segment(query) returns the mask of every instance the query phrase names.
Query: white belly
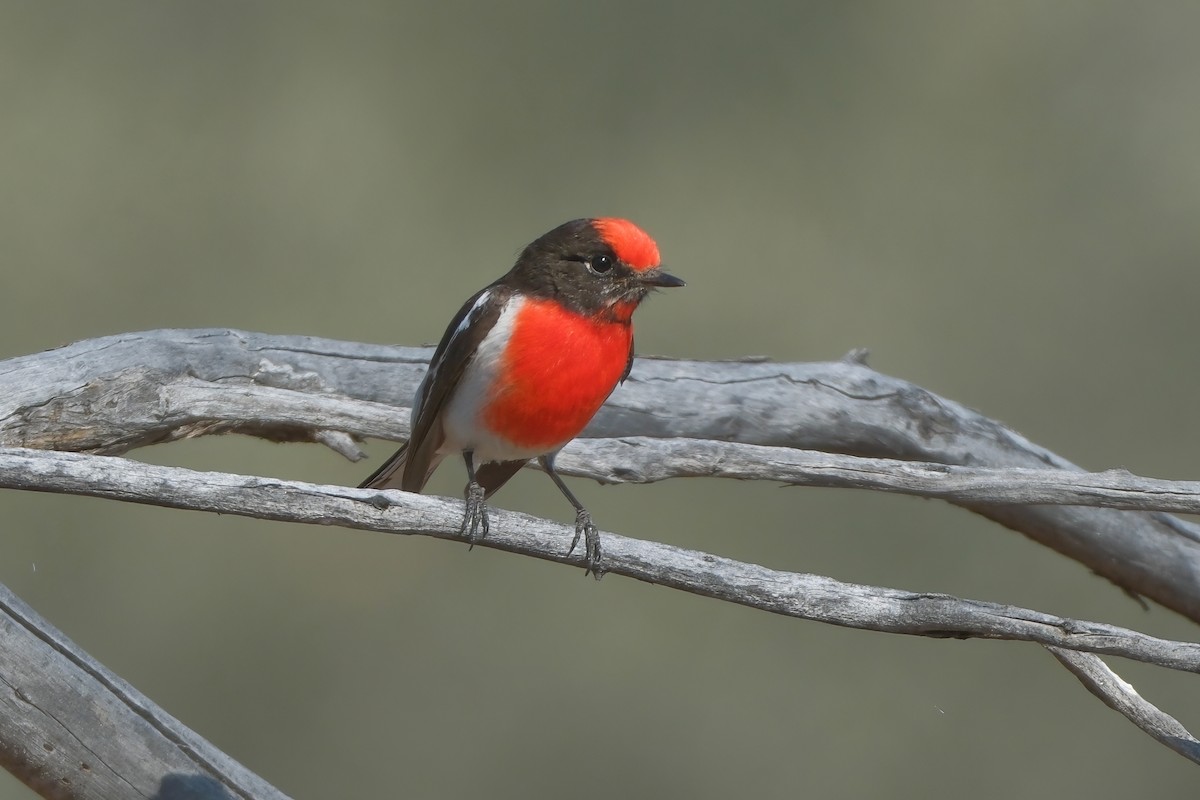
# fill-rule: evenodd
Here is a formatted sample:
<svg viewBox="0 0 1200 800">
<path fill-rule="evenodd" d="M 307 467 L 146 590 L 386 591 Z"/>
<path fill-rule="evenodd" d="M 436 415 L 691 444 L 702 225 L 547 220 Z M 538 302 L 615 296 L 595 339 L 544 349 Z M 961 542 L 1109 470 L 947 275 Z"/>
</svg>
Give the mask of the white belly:
<svg viewBox="0 0 1200 800">
<path fill-rule="evenodd" d="M 442 422 L 445 440 L 438 453 L 444 456 L 472 449 L 476 465 L 494 461 L 524 460 L 544 454 L 546 450 L 533 450 L 518 447 L 488 431 L 482 422 L 481 413 L 489 398 L 489 391 L 500 368 L 504 347 L 512 333 L 516 318 L 525 300 L 515 297 L 508 301 L 492 329 L 480 344 L 473 359 L 468 365 L 442 416 Z"/>
</svg>

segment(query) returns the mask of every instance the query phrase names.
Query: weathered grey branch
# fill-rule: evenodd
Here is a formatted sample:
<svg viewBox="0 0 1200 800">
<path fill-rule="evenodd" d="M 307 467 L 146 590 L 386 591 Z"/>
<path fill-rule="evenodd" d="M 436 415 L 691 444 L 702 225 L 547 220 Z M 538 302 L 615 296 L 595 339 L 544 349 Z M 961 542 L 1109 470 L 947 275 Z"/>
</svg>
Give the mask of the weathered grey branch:
<svg viewBox="0 0 1200 800">
<path fill-rule="evenodd" d="M 240 432 L 280 440 L 324 441 L 350 453 L 345 441 L 330 432 L 401 437 L 403 416 L 386 407 L 406 404 L 422 374 L 429 349 L 375 346 L 302 337 L 282 337 L 225 330 L 177 331 L 165 330 L 96 339 L 0 363 L 0 444 L 115 454 L 153 442 L 220 432 Z M 638 359 L 631 375 L 589 427 L 588 435 L 705 439 L 976 467 L 1016 467 L 1079 471 L 1074 465 L 992 420 L 905 382 L 878 373 L 855 361 L 820 364 L 777 364 L 765 362 L 690 362 Z M 1122 587 L 1200 621 L 1200 537 L 1196 527 L 1168 515 L 1071 506 L 1034 506 L 953 500 L 1061 552 Z M 343 405 L 338 396 L 384 405 Z"/>
<path fill-rule="evenodd" d="M 181 723 L 88 655 L 4 587 L 0 586 L 0 737 L 0 764 L 44 797 L 77 800 L 112 800 L 116 798 L 194 798 L 198 800 L 285 800 L 285 796 Z"/>
<path fill-rule="evenodd" d="M 1121 656 L 1177 670 L 1200 672 L 1200 644 L 1166 640 L 1106 624 L 1068 619 L 1027 609 L 936 594 L 851 584 L 816 575 L 784 572 L 703 553 L 604 532 L 605 562 L 608 572 L 789 616 L 854 628 L 923 636 L 1022 640 L 1087 652 Z M 460 532 L 462 501 L 391 491 L 386 492 L 152 465 L 125 459 L 15 448 L 0 449 L 0 487 L 84 495 L 191 510 L 466 541 Z M 582 553 L 567 554 L 574 528 L 525 515 L 494 509 L 491 513 L 491 532 L 482 545 L 562 563 L 582 564 Z"/>
<path fill-rule="evenodd" d="M 1075 504 L 1122 509 L 1200 511 L 1200 484 L 1143 479 L 1120 472 L 1088 474 L 989 419 L 851 360 L 830 364 L 638 361 L 631 378 L 590 426 L 589 435 L 622 434 L 622 440 L 578 440 L 557 461 L 562 471 L 607 482 L 641 482 L 697 475 L 894 491 L 947 499 L 1004 523 L 1088 565 L 1123 586 L 1200 620 L 1200 538 L 1195 527 L 1163 514 L 1042 505 Z M 406 415 L 396 413 L 422 376 L 428 349 L 394 348 L 217 330 L 148 332 L 96 340 L 0 363 L 0 444 L 115 454 L 146 444 L 213 433 L 239 432 L 280 441 L 318 441 L 353 459 L 361 455 L 351 436 L 404 437 Z M 1024 609 L 937 595 L 847 584 L 818 576 L 783 573 L 700 553 L 605 534 L 609 571 L 786 615 L 854 627 L 916 635 L 1027 640 L 1047 646 L 1086 686 L 1153 736 L 1195 761 L 1195 740 L 1174 720 L 1144 701 L 1092 654 L 1120 655 L 1176 669 L 1200 671 L 1200 645 L 1164 640 L 1108 625 L 1071 620 Z M 182 470 L 59 453 L 0 448 L 0 486 L 72 493 L 275 519 L 458 539 L 459 505 L 441 499 Z M 154 761 L 136 781 L 179 781 L 215 796 L 280 796 L 91 661 L 14 600 L 1 609 L 14 632 L 23 625 L 53 648 L 149 725 L 146 741 L 200 755 L 196 767 Z M 496 511 L 489 546 L 565 562 L 568 531 L 553 523 Z M 0 745 L 6 765 L 35 782 L 46 776 L 67 777 L 78 756 L 68 746 L 30 755 Z M 63 797 L 112 796 L 90 768 L 76 785 L 42 783 Z M 19 659 L 0 666 L 17 702 L 28 695 Z M 108 765 L 103 743 L 71 739 Z M 18 732 L 2 730 L 0 743 L 25 741 Z M 104 731 L 91 720 L 75 719 L 82 731 Z M 114 768 L 100 776 L 130 780 Z"/>
<path fill-rule="evenodd" d="M 868 458 L 786 448 L 692 439 L 657 439 L 646 437 L 578 440 L 563 450 L 555 465 L 558 472 L 608 483 L 647 483 L 679 477 L 705 477 L 774 481 L 802 486 L 866 489 L 943 499 L 960 504 L 1046 504 L 1094 506 L 1127 510 L 1200 513 L 1200 482 L 1163 480 L 1136 476 L 1126 470 L 1110 470 L 1103 473 L 1073 472 L 1058 469 L 978 468 L 891 459 Z M 1196 532 L 1187 528 L 1180 533 L 1190 538 Z"/>
<path fill-rule="evenodd" d="M 1193 762 L 1200 763 L 1200 742 L 1175 719 L 1141 697 L 1133 687 L 1122 679 L 1097 656 L 1048 645 L 1048 650 L 1091 692 L 1111 708 L 1120 713 L 1153 738 Z"/>
</svg>

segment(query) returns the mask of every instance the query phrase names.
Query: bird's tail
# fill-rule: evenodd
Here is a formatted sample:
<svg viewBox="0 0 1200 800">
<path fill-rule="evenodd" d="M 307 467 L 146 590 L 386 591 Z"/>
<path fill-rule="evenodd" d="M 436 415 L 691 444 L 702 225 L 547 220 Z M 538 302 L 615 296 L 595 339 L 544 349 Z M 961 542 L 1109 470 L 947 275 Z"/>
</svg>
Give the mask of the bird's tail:
<svg viewBox="0 0 1200 800">
<path fill-rule="evenodd" d="M 373 473 L 364 481 L 357 488 L 375 488 L 379 489 L 396 488 L 402 488 L 401 484 L 403 478 L 404 466 L 407 460 L 408 450 L 408 443 L 405 443 Z"/>
</svg>

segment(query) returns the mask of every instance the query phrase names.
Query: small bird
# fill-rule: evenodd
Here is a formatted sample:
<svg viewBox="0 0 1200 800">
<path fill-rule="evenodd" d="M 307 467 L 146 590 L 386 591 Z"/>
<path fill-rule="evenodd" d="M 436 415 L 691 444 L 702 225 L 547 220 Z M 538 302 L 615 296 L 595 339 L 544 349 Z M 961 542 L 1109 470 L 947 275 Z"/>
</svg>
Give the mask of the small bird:
<svg viewBox="0 0 1200 800">
<path fill-rule="evenodd" d="M 654 240 L 634 223 L 618 217 L 570 220 L 526 246 L 509 272 L 468 299 L 448 325 L 413 400 L 410 439 L 359 487 L 420 492 L 445 456 L 462 454 L 468 477 L 461 533 L 473 544 L 489 532 L 486 501 L 530 459 L 535 458 L 577 512 L 571 553 L 584 537 L 586 569 L 599 577 L 602 573 L 599 533 L 588 512 L 553 469 L 556 452 L 581 432 L 618 384 L 628 376 L 633 360 L 632 314 L 652 289 L 683 286 L 685 282 L 661 270 L 659 250 Z"/>
</svg>

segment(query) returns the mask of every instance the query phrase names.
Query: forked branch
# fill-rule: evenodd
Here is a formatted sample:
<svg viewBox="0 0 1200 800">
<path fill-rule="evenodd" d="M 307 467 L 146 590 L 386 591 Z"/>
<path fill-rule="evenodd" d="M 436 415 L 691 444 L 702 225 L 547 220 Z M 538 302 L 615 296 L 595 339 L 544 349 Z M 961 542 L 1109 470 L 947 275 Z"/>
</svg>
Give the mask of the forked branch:
<svg viewBox="0 0 1200 800">
<path fill-rule="evenodd" d="M 856 358 L 832 364 L 641 360 L 587 432 L 594 437 L 569 444 L 557 461 L 562 472 L 607 482 L 643 482 L 687 475 L 900 492 L 949 500 L 1009 526 L 1079 561 L 1122 587 L 1200 621 L 1200 531 L 1162 511 L 1200 511 L 1200 484 L 1143 479 L 1123 472 L 1087 473 L 992 420 L 910 384 L 873 372 Z M 360 455 L 355 437 L 404 438 L 406 414 L 397 412 L 420 380 L 429 351 L 219 330 L 149 332 L 99 339 L 0 363 L 0 487 L 90 495 L 177 508 L 458 539 L 461 503 L 438 498 L 162 467 L 80 453 L 118 454 L 149 443 L 236 431 L 278 441 L 318 441 L 353 459 Z M 1092 691 L 1152 736 L 1191 760 L 1200 761 L 1198 743 L 1179 723 L 1144 700 L 1097 657 L 1114 654 L 1172 669 L 1200 672 L 1200 645 L 1151 637 L 1128 629 L 949 596 L 845 583 L 819 576 L 783 572 L 606 532 L 606 565 L 610 572 L 803 619 L 908 635 L 1033 641 L 1046 647 Z M 281 796 L 105 671 L 13 597 L 0 604 L 0 621 L 23 643 L 0 661 L 0 681 L 8 681 L 11 725 L 0 729 L 3 762 L 33 785 L 47 776 L 78 769 L 78 752 L 105 753 L 104 770 L 93 770 L 47 796 L 108 798 L 123 780 L 143 793 L 168 780 L 209 781 L 219 791 L 246 797 Z M 578 563 L 565 553 L 571 532 L 552 522 L 495 510 L 488 546 L 550 560 Z M 22 748 L 22 732 L 52 727 L 64 717 L 40 713 L 52 700 L 73 708 L 71 691 L 101 693 L 115 711 L 76 720 L 57 750 Z M 124 765 L 120 752 L 160 752 L 164 755 Z M 37 683 L 47 663 L 62 671 L 61 680 Z M 46 686 L 75 687 L 52 699 Z"/>
<path fill-rule="evenodd" d="M 408 403 L 422 375 L 430 348 L 385 347 L 304 337 L 273 336 L 229 330 L 163 330 L 106 337 L 0 363 L 0 445 L 118 454 L 145 444 L 212 433 L 239 432 L 281 441 L 320 441 L 350 455 L 355 451 L 345 434 L 403 439 L 406 427 L 394 408 Z M 764 361 L 704 362 L 637 359 L 629 380 L 615 393 L 586 432 L 589 436 L 712 440 L 709 446 L 760 445 L 954 466 L 1079 471 L 1076 466 L 991 419 L 906 382 L 877 373 L 856 360 L 814 364 L 777 364 Z M 964 499 L 953 501 L 1053 548 L 1124 588 L 1200 622 L 1200 535 L 1194 525 L 1161 513 L 1134 513 L 1084 505 L 1039 505 Z M 613 466 L 599 479 L 647 479 L 649 467 L 629 477 Z M 573 449 L 569 448 L 557 462 L 566 470 Z M 709 461 L 733 457 L 713 450 Z M 575 474 L 589 474 L 575 461 Z"/>
</svg>

